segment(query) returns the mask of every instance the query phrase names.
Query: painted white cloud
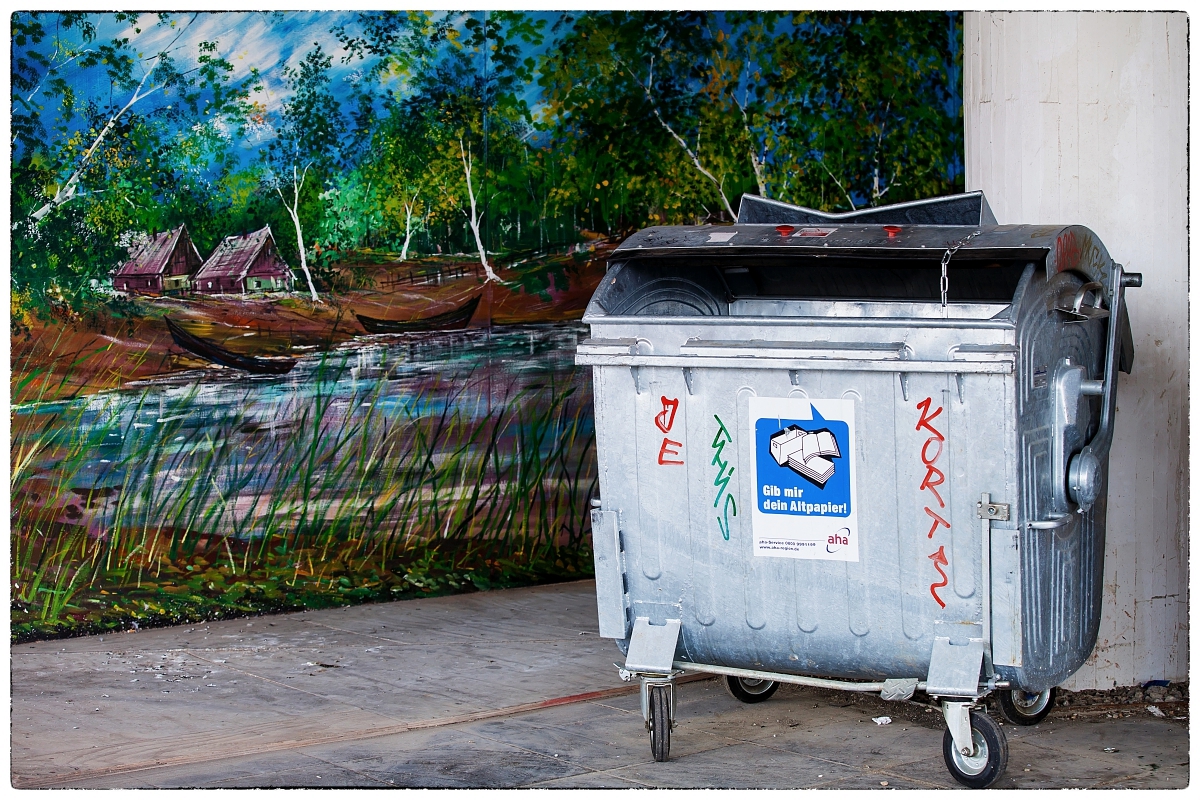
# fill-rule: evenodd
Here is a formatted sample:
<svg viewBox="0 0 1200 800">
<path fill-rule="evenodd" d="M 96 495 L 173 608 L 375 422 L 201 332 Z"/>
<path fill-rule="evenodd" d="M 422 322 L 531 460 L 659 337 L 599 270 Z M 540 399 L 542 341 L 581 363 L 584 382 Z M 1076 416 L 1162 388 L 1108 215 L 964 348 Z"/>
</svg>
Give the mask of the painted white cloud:
<svg viewBox="0 0 1200 800">
<path fill-rule="evenodd" d="M 147 59 L 167 47 L 182 68 L 193 67 L 200 42 L 209 41 L 218 43 L 217 54 L 229 61 L 234 67 L 233 79 L 245 79 L 256 67 L 260 73 L 264 90 L 256 98 L 270 112 L 277 112 L 287 95 L 283 67 L 296 67 L 317 42 L 332 59 L 331 77 L 335 82 L 352 73 L 355 66 L 341 63 L 344 51 L 332 30 L 335 26 L 352 22 L 352 12 L 290 12 L 278 15 L 267 12 L 202 12 L 194 15 L 184 14 L 171 15 L 178 24 L 174 27 L 159 24 L 156 14 L 142 14 L 135 23 L 120 27 L 108 16 L 98 30 L 102 38 L 127 37 L 135 51 Z"/>
</svg>

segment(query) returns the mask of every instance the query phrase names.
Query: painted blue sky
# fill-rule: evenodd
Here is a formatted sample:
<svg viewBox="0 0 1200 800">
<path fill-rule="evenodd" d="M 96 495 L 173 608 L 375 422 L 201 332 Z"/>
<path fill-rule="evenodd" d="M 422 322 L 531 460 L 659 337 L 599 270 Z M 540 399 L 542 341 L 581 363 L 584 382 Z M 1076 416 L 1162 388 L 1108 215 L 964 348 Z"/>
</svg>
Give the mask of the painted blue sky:
<svg viewBox="0 0 1200 800">
<path fill-rule="evenodd" d="M 334 86 L 349 86 L 363 62 L 342 63 L 346 53 L 334 33 L 336 26 L 345 25 L 353 31 L 357 11 L 199 11 L 180 36 L 178 29 L 159 25 L 155 13 L 144 13 L 135 24 L 119 25 L 108 15 L 103 15 L 99 33 L 101 38 L 126 37 L 142 52 L 149 54 L 168 46 L 179 36 L 172 48 L 178 52 L 195 53 L 198 44 L 203 41 L 219 42 L 218 53 L 235 66 L 235 79 L 245 77 L 253 67 L 262 74 L 264 91 L 258 99 L 271 111 L 277 111 L 287 93 L 283 78 L 284 67 L 297 65 L 318 42 L 333 59 L 331 74 Z M 549 39 L 551 21 L 558 14 L 551 12 L 534 12 L 534 16 L 547 18 L 546 34 Z M 531 86 L 529 102 L 536 103 L 536 86 Z M 463 21 L 469 15 L 481 15 L 486 12 L 464 12 Z M 179 15 L 178 20 L 187 21 L 187 16 Z"/>
<path fill-rule="evenodd" d="M 263 78 L 264 92 L 258 99 L 272 111 L 276 111 L 287 93 L 283 78 L 283 67 L 296 65 L 317 42 L 333 57 L 332 76 L 335 83 L 349 81 L 356 66 L 341 63 L 345 53 L 333 32 L 336 26 L 353 22 L 355 12 L 345 11 L 311 12 L 222 11 L 197 13 L 194 22 L 189 23 L 174 47 L 182 52 L 195 53 L 198 44 L 203 41 L 219 42 L 218 53 L 235 66 L 235 79 L 246 77 L 252 68 L 258 68 Z M 158 25 L 154 14 L 147 13 L 135 24 L 120 26 L 108 15 L 98 33 L 105 38 L 116 36 L 127 37 L 141 52 L 152 53 L 169 45 L 178 34 L 178 30 Z"/>
<path fill-rule="evenodd" d="M 171 12 L 172 25 L 161 23 L 156 12 L 141 13 L 133 22 L 118 22 L 111 12 L 94 12 L 90 18 L 97 27 L 94 46 L 116 39 L 127 39 L 132 50 L 147 59 L 146 67 L 155 54 L 167 49 L 181 70 L 194 68 L 200 42 L 216 42 L 218 55 L 234 66 L 233 81 L 243 80 L 257 68 L 263 88 L 251 98 L 267 111 L 268 125 L 249 126 L 239 146 L 247 159 L 276 135 L 270 123 L 290 93 L 285 81 L 285 68 L 297 66 L 318 43 L 332 61 L 330 72 L 332 92 L 341 100 L 346 100 L 355 81 L 368 64 L 357 58 L 345 62 L 346 53 L 334 30 L 344 25 L 352 36 L 357 32 L 357 10 L 335 11 L 267 11 L 223 11 Z M 102 67 L 76 71 L 68 66 L 63 76 L 90 97 L 102 98 L 109 92 L 109 80 Z M 144 114 L 152 108 L 170 105 L 174 99 L 159 93 L 140 102 L 137 109 Z M 546 19 L 546 42 L 538 48 L 529 48 L 529 55 L 536 55 L 548 46 L 553 22 L 561 16 L 558 12 L 532 12 Z M 536 81 L 528 85 L 525 99 L 536 112 L 539 99 Z M 461 31 L 469 17 L 485 15 L 486 10 L 460 13 L 457 25 Z M 78 29 L 60 32 L 78 45 Z M 386 88 L 403 94 L 404 87 L 396 82 Z M 214 119 L 213 124 L 223 130 L 223 121 Z M 112 97 L 118 105 L 126 98 Z M 51 40 L 57 34 L 48 30 Z"/>
</svg>

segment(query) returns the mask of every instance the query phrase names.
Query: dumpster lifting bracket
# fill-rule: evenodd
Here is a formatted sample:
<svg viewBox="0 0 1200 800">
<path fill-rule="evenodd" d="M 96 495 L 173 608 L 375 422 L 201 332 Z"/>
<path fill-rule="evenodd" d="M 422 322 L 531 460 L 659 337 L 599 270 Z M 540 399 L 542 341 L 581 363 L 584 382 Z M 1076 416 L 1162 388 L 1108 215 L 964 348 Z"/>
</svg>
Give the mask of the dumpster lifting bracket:
<svg viewBox="0 0 1200 800">
<path fill-rule="evenodd" d="M 682 369 L 683 375 L 689 395 L 695 395 L 694 384 L 694 370 L 688 366 Z"/>
<path fill-rule="evenodd" d="M 640 380 L 640 367 L 631 365 L 630 370 L 636 394 L 642 394 L 642 388 Z"/>
<path fill-rule="evenodd" d="M 969 698 L 973 700 L 980 696 L 980 674 L 984 652 L 984 641 L 980 638 L 972 638 L 962 645 L 953 645 L 948 637 L 935 637 L 926 684 L 926 692 L 931 696 L 949 698 Z"/>
<path fill-rule="evenodd" d="M 652 625 L 649 618 L 640 616 L 635 619 L 634 627 L 627 654 L 625 669 L 632 673 L 646 673 L 668 675 L 673 671 L 673 663 L 681 626 L 681 619 L 667 619 L 664 625 Z"/>
</svg>

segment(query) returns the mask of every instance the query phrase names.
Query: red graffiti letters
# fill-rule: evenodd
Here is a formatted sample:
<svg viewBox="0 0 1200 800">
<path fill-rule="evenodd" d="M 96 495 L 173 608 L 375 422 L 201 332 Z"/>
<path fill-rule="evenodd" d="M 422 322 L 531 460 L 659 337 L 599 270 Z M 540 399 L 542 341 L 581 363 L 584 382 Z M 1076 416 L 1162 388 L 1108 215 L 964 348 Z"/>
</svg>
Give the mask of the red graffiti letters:
<svg viewBox="0 0 1200 800">
<path fill-rule="evenodd" d="M 664 434 L 671 431 L 680 402 L 678 398 L 669 398 L 661 395 L 662 411 L 657 414 L 654 419 L 655 424 Z M 674 441 L 664 436 L 658 456 L 658 465 L 684 465 L 679 449 L 683 446 L 682 442 Z M 678 458 L 668 458 L 669 456 Z"/>
<path fill-rule="evenodd" d="M 1082 252 L 1081 248 L 1074 231 L 1067 231 L 1056 239 L 1055 244 L 1054 261 L 1057 272 L 1072 270 L 1078 265 Z"/>
<path fill-rule="evenodd" d="M 658 456 L 658 464 L 663 465 L 681 465 L 685 463 L 681 460 L 673 460 L 665 458 L 668 456 L 679 456 L 680 454 L 677 448 L 682 446 L 682 442 L 677 442 L 664 438 Z"/>
<path fill-rule="evenodd" d="M 917 404 L 920 414 L 915 430 L 919 431 L 924 430 L 931 434 L 921 447 L 920 458 L 926 472 L 917 491 L 930 491 L 939 508 L 945 509 L 946 503 L 937 488 L 945 482 L 945 473 L 935 466 L 943 451 L 945 436 L 932 424 L 944 410 L 941 406 L 931 413 L 932 398 L 927 398 Z M 930 593 L 938 604 L 944 608 L 945 604 L 937 594 L 936 589 L 947 585 L 948 581 L 942 566 L 948 566 L 949 562 L 944 553 L 944 546 L 940 546 L 938 551 L 929 557 L 934 563 L 935 568 L 942 578 L 942 582 L 930 584 Z M 933 520 L 926 537 L 932 539 L 939 526 L 951 529 L 951 523 L 927 505 L 923 510 Z"/>
<path fill-rule="evenodd" d="M 933 522 L 928 533 L 927 538 L 932 538 L 938 526 L 940 525 L 947 528 L 951 527 L 949 522 L 948 522 L 927 506 L 924 510 L 933 520 Z"/>
<path fill-rule="evenodd" d="M 933 561 L 934 567 L 942 578 L 941 582 L 930 584 L 930 592 L 933 597 L 940 607 L 945 608 L 945 602 L 941 600 L 936 591 L 937 589 L 948 585 L 948 578 L 945 572 L 943 571 L 942 566 L 948 566 L 949 562 L 945 555 L 944 545 L 939 547 L 938 551 L 928 556 L 929 559 Z"/>
<path fill-rule="evenodd" d="M 945 508 L 945 503 L 936 488 L 944 482 L 946 476 L 934 465 L 942 451 L 942 439 L 932 436 L 925 443 L 921 450 L 921 459 L 926 468 L 926 474 L 920 486 L 921 491 L 928 489 L 933 494 L 941 508 Z M 929 455 L 930 443 L 937 443 L 937 449 L 931 458 Z"/>
<path fill-rule="evenodd" d="M 663 433 L 667 433 L 671 430 L 679 403 L 679 399 L 672 399 L 662 396 L 661 401 L 663 409 L 655 418 L 655 424 Z"/>
<path fill-rule="evenodd" d="M 921 414 L 915 430 L 920 430 L 923 428 L 929 431 L 940 441 L 944 441 L 944 436 L 932 426 L 932 421 L 938 417 L 942 412 L 944 408 L 940 407 L 931 415 L 927 416 L 932 401 L 929 397 L 917 404 Z"/>
</svg>

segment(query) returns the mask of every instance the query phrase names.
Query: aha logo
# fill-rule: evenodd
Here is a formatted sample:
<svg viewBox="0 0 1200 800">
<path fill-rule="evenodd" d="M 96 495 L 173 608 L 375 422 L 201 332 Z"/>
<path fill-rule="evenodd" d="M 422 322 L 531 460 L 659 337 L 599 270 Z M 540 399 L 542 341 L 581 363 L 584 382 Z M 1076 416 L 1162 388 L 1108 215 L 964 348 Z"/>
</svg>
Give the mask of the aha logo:
<svg viewBox="0 0 1200 800">
<path fill-rule="evenodd" d="M 849 528 L 844 527 L 827 538 L 827 553 L 835 553 L 843 546 L 849 546 Z"/>
</svg>

